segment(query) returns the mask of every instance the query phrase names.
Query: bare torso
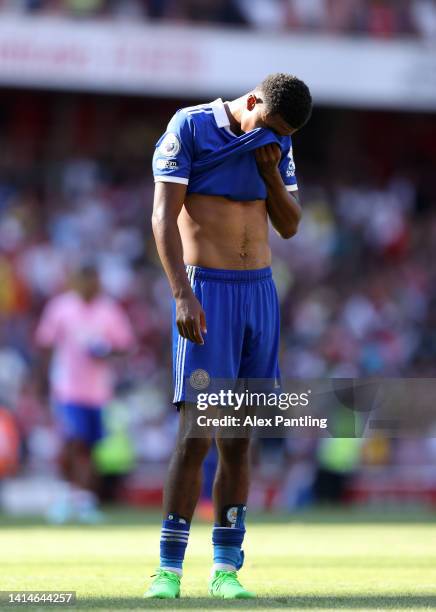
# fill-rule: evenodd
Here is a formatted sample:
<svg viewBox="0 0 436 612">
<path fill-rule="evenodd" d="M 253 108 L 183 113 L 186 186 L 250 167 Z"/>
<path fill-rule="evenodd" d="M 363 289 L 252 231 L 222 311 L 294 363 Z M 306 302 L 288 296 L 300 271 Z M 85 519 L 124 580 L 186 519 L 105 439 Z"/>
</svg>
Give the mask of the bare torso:
<svg viewBox="0 0 436 612">
<path fill-rule="evenodd" d="M 194 265 L 211 268 L 242 270 L 265 268 L 271 264 L 271 254 L 268 242 L 268 220 L 265 200 L 259 200 L 239 202 L 220 197 L 197 194 L 191 194 L 186 196 L 185 202 L 178 219 L 178 224 L 183 246 L 184 260 L 185 264 Z"/>
</svg>

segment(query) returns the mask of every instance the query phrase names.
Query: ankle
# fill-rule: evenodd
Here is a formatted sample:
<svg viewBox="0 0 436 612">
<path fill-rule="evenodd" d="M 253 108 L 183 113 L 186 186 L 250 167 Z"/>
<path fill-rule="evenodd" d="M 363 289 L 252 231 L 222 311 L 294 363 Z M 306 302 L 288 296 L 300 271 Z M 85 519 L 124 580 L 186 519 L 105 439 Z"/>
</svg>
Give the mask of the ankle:
<svg viewBox="0 0 436 612">
<path fill-rule="evenodd" d="M 167 571 L 172 571 L 181 577 L 185 553 L 189 537 L 190 523 L 184 518 L 175 513 L 169 513 L 163 522 L 162 527 L 160 545 L 160 568 Z"/>
<path fill-rule="evenodd" d="M 178 575 L 181 578 L 183 574 L 183 572 L 182 568 L 165 566 L 161 566 L 160 569 L 167 572 L 171 572 Z"/>
<path fill-rule="evenodd" d="M 213 563 L 212 569 L 211 573 L 213 577 L 217 571 L 228 571 L 230 572 L 237 571 L 237 569 L 235 565 L 227 563 Z"/>
</svg>

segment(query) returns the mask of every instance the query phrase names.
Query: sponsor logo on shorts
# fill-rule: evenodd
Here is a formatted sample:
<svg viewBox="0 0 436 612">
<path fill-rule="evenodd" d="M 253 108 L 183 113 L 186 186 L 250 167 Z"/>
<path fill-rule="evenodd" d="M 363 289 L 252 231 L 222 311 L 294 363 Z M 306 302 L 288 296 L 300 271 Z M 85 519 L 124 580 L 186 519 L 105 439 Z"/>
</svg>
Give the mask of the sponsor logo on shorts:
<svg viewBox="0 0 436 612">
<path fill-rule="evenodd" d="M 200 369 L 195 369 L 191 374 L 189 380 L 191 387 L 198 390 L 204 389 L 208 387 L 210 383 L 210 377 L 206 370 Z"/>
</svg>

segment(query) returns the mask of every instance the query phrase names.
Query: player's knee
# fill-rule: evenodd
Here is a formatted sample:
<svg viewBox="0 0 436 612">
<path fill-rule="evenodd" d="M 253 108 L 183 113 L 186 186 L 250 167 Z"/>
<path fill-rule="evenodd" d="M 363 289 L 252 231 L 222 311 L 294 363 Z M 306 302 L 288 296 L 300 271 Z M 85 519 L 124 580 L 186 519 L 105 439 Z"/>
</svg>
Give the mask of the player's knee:
<svg viewBox="0 0 436 612">
<path fill-rule="evenodd" d="M 250 439 L 246 438 L 241 438 L 239 439 L 222 439 L 217 442 L 221 459 L 227 463 L 236 464 L 236 462 L 241 462 L 241 459 L 248 455 L 250 444 Z"/>
<path fill-rule="evenodd" d="M 88 444 L 82 440 L 78 438 L 74 438 L 69 441 L 69 451 L 73 456 L 80 457 L 87 457 L 91 455 L 91 450 Z"/>
<path fill-rule="evenodd" d="M 207 438 L 191 438 L 187 436 L 182 436 L 179 440 L 177 447 L 177 451 L 184 464 L 197 464 L 203 461 L 211 445 L 211 440 Z"/>
</svg>

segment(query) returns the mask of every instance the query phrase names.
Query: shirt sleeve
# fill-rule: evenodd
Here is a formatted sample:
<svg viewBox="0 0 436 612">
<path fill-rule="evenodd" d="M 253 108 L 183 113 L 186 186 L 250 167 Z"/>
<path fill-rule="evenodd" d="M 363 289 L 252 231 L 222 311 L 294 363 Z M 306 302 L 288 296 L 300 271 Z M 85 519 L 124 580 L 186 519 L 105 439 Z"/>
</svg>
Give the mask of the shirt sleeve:
<svg viewBox="0 0 436 612">
<path fill-rule="evenodd" d="M 44 309 L 35 333 L 35 344 L 41 348 L 52 348 L 58 340 L 60 335 L 61 322 L 60 313 L 58 305 L 58 299 L 51 300 L 53 301 L 48 302 Z"/>
<path fill-rule="evenodd" d="M 174 182 L 188 185 L 189 181 L 193 151 L 193 137 L 192 120 L 183 110 L 179 110 L 173 117 L 169 123 L 165 132 L 157 142 L 153 159 L 153 171 L 155 182 Z"/>
<path fill-rule="evenodd" d="M 292 142 L 289 138 L 289 147 L 288 151 L 283 154 L 279 165 L 279 169 L 283 180 L 287 190 L 290 191 L 294 191 L 298 190 L 295 165 L 293 157 L 293 151 Z"/>
</svg>

